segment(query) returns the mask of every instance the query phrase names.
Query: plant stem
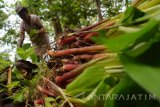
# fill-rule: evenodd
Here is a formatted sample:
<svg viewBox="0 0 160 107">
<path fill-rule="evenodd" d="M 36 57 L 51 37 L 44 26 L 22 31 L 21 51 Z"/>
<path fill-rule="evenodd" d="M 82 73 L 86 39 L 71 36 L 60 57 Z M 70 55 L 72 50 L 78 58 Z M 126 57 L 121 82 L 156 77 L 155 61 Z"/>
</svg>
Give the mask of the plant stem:
<svg viewBox="0 0 160 107">
<path fill-rule="evenodd" d="M 84 69 L 98 62 L 107 58 L 105 55 L 104 57 L 98 58 L 94 60 L 92 60 L 88 62 L 73 70 L 69 72 L 65 73 L 61 76 L 59 76 L 56 78 L 56 82 L 59 84 L 60 84 L 67 80 L 75 78 L 77 76 L 82 73 Z"/>
<path fill-rule="evenodd" d="M 138 7 L 141 11 L 142 10 L 153 7 L 154 6 L 160 4 L 160 0 L 148 0 L 148 2 L 143 5 L 141 5 Z"/>
<path fill-rule="evenodd" d="M 54 51 L 49 50 L 47 53 L 48 53 L 48 55 L 56 57 L 69 55 L 70 54 L 78 54 L 83 53 L 94 52 L 104 50 L 107 48 L 103 45 L 95 45 L 97 46 L 92 46 L 77 48 L 68 49 L 64 50 Z"/>
<path fill-rule="evenodd" d="M 8 70 L 8 71 L 7 75 L 8 73 L 8 77 L 7 84 L 10 84 L 11 83 L 12 75 L 12 67 L 10 66 Z"/>
<path fill-rule="evenodd" d="M 68 100 L 73 103 L 81 104 L 85 104 L 86 103 L 82 100 L 70 97 L 68 97 Z"/>
<path fill-rule="evenodd" d="M 134 0 L 131 5 L 132 6 L 137 7 L 139 3 L 140 2 L 143 0 Z"/>
</svg>

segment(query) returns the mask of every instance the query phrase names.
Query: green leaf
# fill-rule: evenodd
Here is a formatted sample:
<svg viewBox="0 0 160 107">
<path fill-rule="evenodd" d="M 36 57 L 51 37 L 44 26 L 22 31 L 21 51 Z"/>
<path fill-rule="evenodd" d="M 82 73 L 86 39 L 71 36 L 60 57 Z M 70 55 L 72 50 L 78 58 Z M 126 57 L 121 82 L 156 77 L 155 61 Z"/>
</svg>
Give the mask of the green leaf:
<svg viewBox="0 0 160 107">
<path fill-rule="evenodd" d="M 148 93 L 144 90 L 131 79 L 130 77 L 126 76 L 111 90 L 110 91 L 110 92 L 106 94 L 106 97 L 104 97 L 105 101 L 104 100 L 105 104 L 104 107 L 108 106 L 109 107 L 153 107 L 151 106 L 158 107 L 160 104 L 160 103 L 159 103 L 154 99 L 156 99 L 155 96 Z"/>
<path fill-rule="evenodd" d="M 33 54 L 30 55 L 32 62 L 34 62 L 34 63 L 38 61 L 38 59 L 37 55 Z"/>
<path fill-rule="evenodd" d="M 32 47 L 28 49 L 27 52 L 28 56 L 31 58 L 32 62 L 37 62 L 38 58 L 36 54 L 35 53 L 34 47 Z"/>
<path fill-rule="evenodd" d="M 28 87 L 24 87 L 23 89 L 17 92 L 16 91 L 14 97 L 13 95 L 14 102 L 23 102 L 25 99 L 26 98 L 25 95 L 29 90 L 29 88 Z"/>
<path fill-rule="evenodd" d="M 156 95 L 156 96 L 160 101 L 160 84 L 159 86 L 160 77 L 159 79 L 160 73 L 160 68 L 159 66 L 155 67 L 156 66 L 150 66 L 143 63 L 137 60 L 130 57 L 128 57 L 124 55 L 120 55 L 120 58 L 125 68 L 128 75 L 136 82 L 142 87 L 146 90 L 154 95 Z"/>
<path fill-rule="evenodd" d="M 118 51 L 123 51 L 129 49 L 134 46 L 141 42 L 146 41 L 147 41 L 155 36 L 158 31 L 159 33 L 158 27 L 159 29 L 158 25 L 159 27 L 159 22 L 155 20 L 152 20 L 147 23 L 145 25 L 142 29 L 136 32 L 126 34 L 110 39 L 105 39 L 105 40 L 103 39 L 102 43 L 107 47 L 113 51 L 120 52 Z"/>
<path fill-rule="evenodd" d="M 39 32 L 35 29 L 34 29 L 32 30 L 31 30 L 29 34 L 30 38 L 32 38 Z"/>
<path fill-rule="evenodd" d="M 21 58 L 25 60 L 28 58 L 31 58 L 32 62 L 37 62 L 38 59 L 35 53 L 34 48 L 35 47 L 30 47 L 30 44 L 25 44 L 23 48 L 17 48 L 17 53 L 19 56 Z"/>
<path fill-rule="evenodd" d="M 23 44 L 22 48 L 25 50 L 29 49 L 31 46 L 31 44 L 29 43 L 25 44 Z"/>
<path fill-rule="evenodd" d="M 98 44 L 102 44 L 101 43 L 105 42 L 107 36 L 106 35 L 106 31 L 104 30 L 99 30 L 98 33 L 98 37 L 92 36 L 94 37 L 90 38 Z M 104 40 L 104 41 L 103 42 L 103 40 Z"/>
<path fill-rule="evenodd" d="M 133 22 L 137 19 L 144 16 L 145 14 L 145 13 L 134 7 L 128 7 L 126 10 L 122 19 L 122 22 L 120 22 L 127 25 Z"/>
<path fill-rule="evenodd" d="M 149 46 L 151 46 L 153 42 L 151 41 L 147 42 L 144 42 L 140 43 L 132 48 L 131 50 L 127 51 L 127 53 L 129 56 L 133 56 L 134 57 L 138 56 L 143 53 L 149 48 L 151 47 Z"/>
<path fill-rule="evenodd" d="M 48 97 L 44 99 L 46 100 L 44 101 L 53 102 L 53 101 L 56 102 L 54 98 L 50 97 Z"/>
<path fill-rule="evenodd" d="M 6 87 L 10 90 L 18 86 L 20 82 L 19 81 L 16 81 L 12 82 L 12 83 L 7 85 Z"/>
<path fill-rule="evenodd" d="M 102 80 L 102 79 L 108 75 L 104 68 L 104 67 L 109 66 L 115 65 L 119 64 L 119 60 L 115 58 L 111 58 L 113 59 L 107 59 L 99 62 L 88 68 L 72 82 L 68 85 L 67 86 L 66 91 L 69 95 L 76 96 L 82 93 L 83 92 L 85 92 L 85 94 L 83 94 L 83 98 L 84 97 L 88 95 L 93 91 Z"/>
<path fill-rule="evenodd" d="M 25 50 L 22 48 L 17 48 L 17 52 L 16 52 L 20 58 L 24 59 L 25 61 L 27 59 L 28 55 L 27 55 Z"/>
<path fill-rule="evenodd" d="M 108 91 L 112 88 L 110 84 L 111 82 L 112 84 L 116 82 L 115 81 L 113 77 L 104 77 L 100 83 L 99 83 L 97 87 L 95 87 L 95 88 L 84 100 L 87 107 L 93 107 L 102 106 L 100 107 L 104 106 L 104 101 L 105 101 L 104 97 L 107 92 L 108 94 Z"/>
<path fill-rule="evenodd" d="M 14 102 L 23 102 L 25 98 L 23 94 L 23 91 L 21 92 L 22 91 L 15 93 L 14 98 Z"/>
<path fill-rule="evenodd" d="M 52 106 L 50 102 L 55 100 L 52 99 L 54 98 L 50 99 L 52 98 L 46 98 L 44 99 L 45 103 L 45 107 L 52 107 Z"/>
</svg>

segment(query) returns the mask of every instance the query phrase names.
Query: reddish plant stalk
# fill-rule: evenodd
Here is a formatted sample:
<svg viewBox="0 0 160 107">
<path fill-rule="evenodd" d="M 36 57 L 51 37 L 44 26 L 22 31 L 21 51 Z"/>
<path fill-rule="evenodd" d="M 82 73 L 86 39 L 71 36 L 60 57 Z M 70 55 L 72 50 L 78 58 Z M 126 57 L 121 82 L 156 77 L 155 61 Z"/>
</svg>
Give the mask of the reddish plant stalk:
<svg viewBox="0 0 160 107">
<path fill-rule="evenodd" d="M 56 95 L 50 91 L 41 87 L 40 85 L 37 85 L 38 90 L 44 94 L 55 97 Z"/>
<path fill-rule="evenodd" d="M 76 40 L 77 36 L 70 36 L 68 37 L 63 39 L 59 39 L 57 42 L 57 44 L 62 45 L 73 42 Z"/>
<path fill-rule="evenodd" d="M 50 51 L 52 50 L 47 51 L 48 55 L 56 57 L 69 55 L 70 54 L 77 54 L 84 53 L 93 52 L 105 50 L 107 48 L 103 45 L 97 45 L 95 46 L 90 46 L 86 47 L 76 48 L 69 49 L 57 51 Z"/>
<path fill-rule="evenodd" d="M 56 79 L 55 78 L 57 84 L 60 85 L 67 81 L 68 80 L 75 78 L 77 76 L 82 73 L 84 69 L 99 61 L 103 60 L 107 57 L 102 57 L 97 59 L 87 62 L 89 63 L 86 63 L 75 69 L 69 72 L 65 73 L 61 76 L 57 76 Z"/>
<path fill-rule="evenodd" d="M 93 36 L 98 36 L 98 33 L 96 32 L 93 32 L 89 33 L 86 37 L 85 35 L 84 40 L 87 42 L 91 42 L 93 40 L 91 40 Z"/>
<path fill-rule="evenodd" d="M 73 57 L 74 60 L 78 60 L 82 59 L 89 60 L 99 58 L 105 56 L 107 56 L 107 54 L 96 54 L 94 55 L 84 54 L 82 55 L 77 55 Z"/>
<path fill-rule="evenodd" d="M 67 64 L 63 65 L 63 71 L 70 71 L 80 66 L 80 64 Z"/>
<path fill-rule="evenodd" d="M 44 100 L 42 99 L 38 99 L 34 101 L 34 105 L 44 105 Z"/>
</svg>

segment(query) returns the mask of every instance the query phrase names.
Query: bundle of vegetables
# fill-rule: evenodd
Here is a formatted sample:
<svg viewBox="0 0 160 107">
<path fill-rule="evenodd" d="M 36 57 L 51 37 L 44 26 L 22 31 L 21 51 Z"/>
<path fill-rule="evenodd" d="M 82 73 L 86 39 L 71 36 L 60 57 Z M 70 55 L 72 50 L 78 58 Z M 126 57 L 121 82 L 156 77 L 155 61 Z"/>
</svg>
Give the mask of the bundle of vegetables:
<svg viewBox="0 0 160 107">
<path fill-rule="evenodd" d="M 53 88 L 49 88 L 48 91 L 52 93 L 48 94 L 46 93 L 39 87 L 38 89 L 44 94 L 52 97 L 47 97 L 51 99 L 44 99 L 45 104 L 49 105 L 54 104 L 54 106 L 61 104 L 62 106 L 91 107 L 121 107 L 143 107 L 141 106 L 149 107 L 153 106 L 158 107 L 160 106 L 160 87 L 159 83 L 160 79 L 160 67 L 159 56 L 160 52 L 159 48 L 160 44 L 160 1 L 158 0 L 135 0 L 132 4 L 132 6 L 128 7 L 125 12 L 119 15 L 89 27 L 83 29 L 73 34 L 58 41 L 58 45 L 62 47 L 54 51 L 48 51 L 48 54 L 54 57 L 53 63 L 57 61 L 54 70 L 62 73 L 57 74 L 55 78 L 56 84 L 48 80 L 44 79 L 44 83 Z M 75 47 L 73 44 L 78 42 L 80 47 Z M 65 84 L 65 89 L 62 89 L 58 86 L 64 87 Z M 57 84 L 60 86 L 55 85 Z"/>
</svg>

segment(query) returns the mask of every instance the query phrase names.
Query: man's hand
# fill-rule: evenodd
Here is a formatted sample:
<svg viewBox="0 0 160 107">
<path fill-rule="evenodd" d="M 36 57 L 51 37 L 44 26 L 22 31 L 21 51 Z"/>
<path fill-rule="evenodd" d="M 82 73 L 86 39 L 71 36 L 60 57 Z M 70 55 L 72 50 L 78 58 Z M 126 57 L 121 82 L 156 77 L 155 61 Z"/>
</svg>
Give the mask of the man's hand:
<svg viewBox="0 0 160 107">
<path fill-rule="evenodd" d="M 25 33 L 26 32 L 22 31 L 20 33 L 20 38 L 18 42 L 18 47 L 22 47 L 23 42 L 25 37 Z"/>
</svg>

